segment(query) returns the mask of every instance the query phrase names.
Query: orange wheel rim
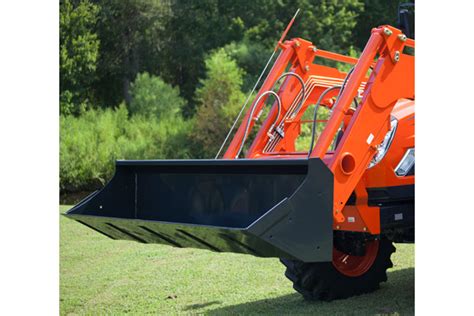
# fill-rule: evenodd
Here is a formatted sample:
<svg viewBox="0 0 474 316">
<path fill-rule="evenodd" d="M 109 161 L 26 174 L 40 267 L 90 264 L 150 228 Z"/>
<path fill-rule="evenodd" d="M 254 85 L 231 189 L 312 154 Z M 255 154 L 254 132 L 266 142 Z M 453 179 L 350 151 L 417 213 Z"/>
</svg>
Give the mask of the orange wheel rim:
<svg viewBox="0 0 474 316">
<path fill-rule="evenodd" d="M 364 256 L 356 256 L 347 254 L 334 248 L 333 249 L 333 266 L 341 273 L 347 276 L 356 277 L 362 275 L 368 271 L 373 264 L 377 256 L 378 251 L 379 247 L 379 242 L 380 241 L 376 240 L 366 242 L 366 250 Z"/>
</svg>

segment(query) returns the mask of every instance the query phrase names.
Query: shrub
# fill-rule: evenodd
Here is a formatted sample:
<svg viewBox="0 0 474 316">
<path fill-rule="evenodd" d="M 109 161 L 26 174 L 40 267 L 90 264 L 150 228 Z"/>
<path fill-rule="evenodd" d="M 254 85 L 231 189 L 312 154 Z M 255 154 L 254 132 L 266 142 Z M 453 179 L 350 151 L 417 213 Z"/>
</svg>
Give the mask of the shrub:
<svg viewBox="0 0 474 316">
<path fill-rule="evenodd" d="M 184 158 L 188 157 L 187 149 L 184 145 L 186 138 L 189 123 L 184 121 L 179 115 L 163 120 L 141 116 L 129 117 L 126 106 L 122 105 L 115 110 L 110 109 L 102 110 L 88 110 L 78 117 L 70 116 L 60 116 L 60 187 L 62 192 L 70 192 L 84 190 L 93 190 L 101 187 L 110 179 L 114 171 L 114 160 L 119 159 L 151 159 Z"/>
<path fill-rule="evenodd" d="M 238 66 L 244 70 L 246 74 L 244 78 L 243 89 L 245 91 L 250 91 L 255 84 L 263 68 L 272 52 L 272 47 L 266 47 L 260 42 L 251 41 L 246 38 L 238 42 L 233 42 L 225 46 L 224 49 L 229 56 L 237 62 Z"/>
<path fill-rule="evenodd" d="M 135 80 L 131 85 L 130 92 L 132 99 L 129 106 L 130 113 L 134 115 L 137 114 L 150 117 L 154 117 L 162 119 L 172 117 L 177 115 L 180 113 L 181 109 L 186 103 L 180 96 L 179 89 L 178 87 L 173 87 L 164 82 L 160 77 L 150 75 L 146 72 L 138 74 Z"/>
<path fill-rule="evenodd" d="M 245 96 L 241 91 L 243 72 L 237 65 L 235 61 L 229 57 L 222 48 L 209 56 L 206 60 L 206 78 L 200 81 L 201 87 L 196 90 L 196 98 L 198 105 L 196 114 L 194 118 L 193 131 L 190 136 L 195 146 L 194 153 L 201 158 L 213 158 L 239 111 L 244 101 Z"/>
</svg>

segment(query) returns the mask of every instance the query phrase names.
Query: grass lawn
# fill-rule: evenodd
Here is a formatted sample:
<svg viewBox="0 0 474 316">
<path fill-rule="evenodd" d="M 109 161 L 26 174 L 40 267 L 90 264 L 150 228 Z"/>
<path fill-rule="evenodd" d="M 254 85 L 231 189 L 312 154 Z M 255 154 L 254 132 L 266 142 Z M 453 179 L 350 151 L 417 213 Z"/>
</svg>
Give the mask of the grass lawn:
<svg viewBox="0 0 474 316">
<path fill-rule="evenodd" d="M 295 293 L 289 280 L 284 277 L 284 268 L 278 259 L 257 258 L 247 255 L 214 253 L 204 250 L 174 248 L 162 245 L 141 244 L 130 241 L 114 241 L 76 222 L 61 216 L 60 225 L 60 309 L 61 315 L 87 314 L 91 315 L 116 314 L 208 314 L 212 315 L 255 314 L 279 315 L 283 314 L 352 315 L 410 315 L 414 313 L 414 245 L 396 244 L 397 252 L 391 257 L 395 267 L 388 271 L 388 282 L 381 285 L 381 289 L 373 293 L 331 302 L 305 302 L 299 294 Z M 61 205 L 61 213 L 69 208 Z"/>
</svg>

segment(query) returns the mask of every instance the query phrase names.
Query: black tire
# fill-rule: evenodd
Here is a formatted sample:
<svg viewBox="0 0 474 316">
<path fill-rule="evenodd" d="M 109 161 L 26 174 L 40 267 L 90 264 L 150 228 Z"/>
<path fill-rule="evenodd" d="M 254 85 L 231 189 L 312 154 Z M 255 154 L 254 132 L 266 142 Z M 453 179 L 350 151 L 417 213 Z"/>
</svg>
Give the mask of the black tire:
<svg viewBox="0 0 474 316">
<path fill-rule="evenodd" d="M 286 267 L 285 275 L 289 280 L 293 282 L 293 288 L 302 295 L 304 299 L 314 301 L 314 300 L 329 301 L 336 299 L 341 299 L 374 291 L 378 289 L 381 282 L 387 281 L 386 269 L 393 267 L 390 257 L 396 250 L 391 241 L 382 238 L 379 242 L 379 248 L 375 259 L 371 267 L 362 275 L 355 277 L 350 277 L 338 271 L 334 266 L 332 262 L 318 263 L 306 263 L 297 260 L 279 259 Z"/>
</svg>

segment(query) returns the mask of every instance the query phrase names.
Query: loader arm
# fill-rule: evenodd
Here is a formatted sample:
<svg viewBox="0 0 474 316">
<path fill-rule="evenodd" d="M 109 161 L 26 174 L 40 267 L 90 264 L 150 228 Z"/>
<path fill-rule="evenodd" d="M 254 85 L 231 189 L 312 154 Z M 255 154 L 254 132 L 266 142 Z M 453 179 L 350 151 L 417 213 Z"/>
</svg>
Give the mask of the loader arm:
<svg viewBox="0 0 474 316">
<path fill-rule="evenodd" d="M 286 157 L 305 158 L 318 158 L 324 161 L 334 174 L 334 196 L 333 207 L 334 229 L 369 232 L 373 234 L 380 234 L 379 207 L 368 206 L 366 189 L 363 180 L 368 165 L 389 129 L 391 112 L 399 99 L 414 99 L 414 57 L 403 53 L 405 46 L 414 48 L 414 41 L 405 37 L 399 29 L 389 26 L 381 26 L 372 30 L 370 38 L 359 59 L 341 55 L 317 49 L 312 43 L 298 38 L 281 44 L 282 51 L 261 88 L 255 101 L 249 109 L 226 152 L 223 158 L 232 159 L 238 158 L 238 148 L 245 142 L 246 128 L 251 129 L 259 118 L 259 114 L 265 105 L 266 95 L 262 99 L 257 98 L 273 88 L 285 70 L 300 77 L 304 84 L 304 90 L 299 81 L 292 77 L 285 78 L 278 91 L 282 106 L 281 112 L 274 104 L 246 154 L 246 158 L 281 158 Z M 295 140 L 299 136 L 303 113 L 330 87 L 342 87 L 332 90 L 322 98 L 321 105 L 331 108 L 332 113 L 314 148 L 309 148 L 309 156 L 305 153 L 295 151 Z M 355 65 L 351 73 L 347 74 L 317 63 L 323 59 Z M 346 204 L 353 191 L 357 197 L 355 206 L 349 209 L 356 225 L 348 223 L 344 214 Z M 329 147 L 334 141 L 342 124 L 344 133 L 335 150 L 330 151 Z M 350 108 L 356 96 L 363 96 L 355 112 Z M 330 103 L 341 91 L 335 104 Z"/>
<path fill-rule="evenodd" d="M 333 110 L 332 116 L 322 134 L 311 156 L 323 158 L 331 142 L 344 118 L 361 83 L 377 55 L 379 56 L 367 84 L 361 103 L 353 115 L 333 156 L 327 163 L 334 175 L 334 191 L 333 214 L 336 223 L 341 224 L 345 222 L 345 217 L 342 211 L 348 199 L 362 178 L 379 145 L 390 128 L 390 115 L 397 101 L 402 98 L 414 99 L 414 57 L 402 53 L 407 41 L 406 37 L 398 29 L 388 26 L 372 29 L 372 34 L 341 95 Z M 360 216 L 365 223 L 364 229 L 374 234 L 380 234 L 380 211 L 378 207 L 370 207 L 363 201 L 357 205 Z M 356 193 L 360 199 L 364 197 L 364 186 L 360 186 Z M 410 40 L 409 45 L 414 46 Z"/>
</svg>

